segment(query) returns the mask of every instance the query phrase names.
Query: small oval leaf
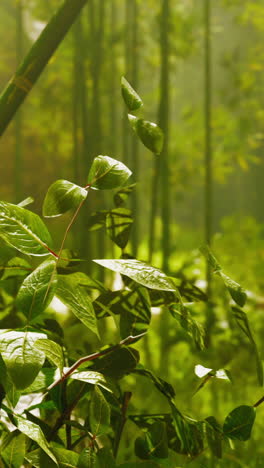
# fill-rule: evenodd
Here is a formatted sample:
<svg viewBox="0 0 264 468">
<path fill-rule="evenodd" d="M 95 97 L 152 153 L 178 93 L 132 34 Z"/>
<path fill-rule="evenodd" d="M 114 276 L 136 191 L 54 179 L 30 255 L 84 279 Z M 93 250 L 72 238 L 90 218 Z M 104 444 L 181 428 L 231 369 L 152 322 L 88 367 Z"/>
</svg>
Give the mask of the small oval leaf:
<svg viewBox="0 0 264 468">
<path fill-rule="evenodd" d="M 52 241 L 46 226 L 38 215 L 22 207 L 1 201 L 0 204 L 0 236 L 10 245 L 24 254 L 36 256 L 48 255 L 49 253 L 47 246 L 51 247 Z"/>
<path fill-rule="evenodd" d="M 33 320 L 44 311 L 51 301 L 54 295 L 57 280 L 56 263 L 52 258 L 44 262 L 35 269 L 23 282 L 18 292 L 16 303 L 18 307 L 28 319 L 29 322 Z"/>
<path fill-rule="evenodd" d="M 121 79 L 121 90 L 124 101 L 129 111 L 133 111 L 138 109 L 143 106 L 143 102 L 140 97 L 133 88 L 127 80 L 123 77 Z"/>
<path fill-rule="evenodd" d="M 45 354 L 34 347 L 34 343 L 39 339 L 45 339 L 46 335 L 41 333 L 0 330 L 0 352 L 4 361 L 10 376 L 16 388 L 21 390 L 26 388 L 33 383 L 45 360 Z"/>
<path fill-rule="evenodd" d="M 93 189 L 101 190 L 114 189 L 122 186 L 130 176 L 132 173 L 123 163 L 112 158 L 107 156 L 98 155 L 93 161 L 88 177 L 88 184 L 90 184 Z"/>
<path fill-rule="evenodd" d="M 69 210 L 77 208 L 82 201 L 86 199 L 87 195 L 87 190 L 69 181 L 65 180 L 56 180 L 49 188 L 43 203 L 43 216 L 48 217 L 56 217 L 61 215 Z"/>
<path fill-rule="evenodd" d="M 128 117 L 130 124 L 144 145 L 151 151 L 156 154 L 160 154 L 162 150 L 164 141 L 164 136 L 163 132 L 160 127 L 156 124 L 152 122 L 142 119 L 140 119 L 130 114 L 129 113 Z"/>
</svg>

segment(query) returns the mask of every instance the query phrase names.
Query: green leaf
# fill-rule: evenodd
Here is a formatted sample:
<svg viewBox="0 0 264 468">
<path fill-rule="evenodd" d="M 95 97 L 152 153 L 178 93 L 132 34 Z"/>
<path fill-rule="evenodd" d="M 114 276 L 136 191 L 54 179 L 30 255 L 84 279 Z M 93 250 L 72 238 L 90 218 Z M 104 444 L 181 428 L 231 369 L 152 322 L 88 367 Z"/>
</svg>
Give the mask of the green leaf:
<svg viewBox="0 0 264 468">
<path fill-rule="evenodd" d="M 107 214 L 106 219 L 106 231 L 110 238 L 116 245 L 122 249 L 126 247 L 129 237 L 131 230 L 133 219 L 131 215 L 131 210 L 124 208 L 117 208 L 112 210 Z"/>
<path fill-rule="evenodd" d="M 123 185 L 132 173 L 124 164 L 108 156 L 103 156 L 101 155 L 96 157 L 93 161 L 88 177 L 88 184 L 90 184 L 93 189 L 104 190 L 117 188 Z"/>
<path fill-rule="evenodd" d="M 90 405 L 90 409 L 89 418 L 92 435 L 97 437 L 107 433 L 111 430 L 110 423 L 110 407 L 105 398 L 101 390 L 95 384 L 92 394 Z"/>
<path fill-rule="evenodd" d="M 29 322 L 33 320 L 45 310 L 50 303 L 54 296 L 57 281 L 56 262 L 52 259 L 48 259 L 41 264 L 28 276 L 24 280 L 18 292 L 16 303 L 18 307 L 24 314 L 27 318 Z"/>
<path fill-rule="evenodd" d="M 10 245 L 21 252 L 25 254 L 37 256 L 48 255 L 49 253 L 47 246 L 51 247 L 51 238 L 46 226 L 38 215 L 22 207 L 1 201 L 0 204 L 0 236 Z"/>
<path fill-rule="evenodd" d="M 169 305 L 169 311 L 174 318 L 178 320 L 182 328 L 187 332 L 189 336 L 191 336 L 199 350 L 203 350 L 205 347 L 205 331 L 203 326 L 199 322 L 192 318 L 191 312 L 190 312 L 189 308 L 182 303 L 177 303 Z"/>
<path fill-rule="evenodd" d="M 139 364 L 133 372 L 133 373 L 149 378 L 153 383 L 158 390 L 171 402 L 171 400 L 175 397 L 175 393 L 174 389 L 171 384 L 170 384 L 164 380 L 158 377 L 151 371 L 145 368 L 144 367 L 143 365 Z"/>
<path fill-rule="evenodd" d="M 98 372 L 92 371 L 77 371 L 73 373 L 70 376 L 71 379 L 77 380 L 88 383 L 92 385 L 96 385 L 100 386 L 106 390 L 111 392 L 111 391 L 108 387 L 104 375 Z M 65 370 L 67 370 L 66 367 Z"/>
<path fill-rule="evenodd" d="M 98 468 L 98 466 L 96 463 L 96 455 L 93 449 L 91 448 L 85 448 L 81 453 L 78 461 L 77 468 Z"/>
<path fill-rule="evenodd" d="M 38 425 L 18 415 L 16 416 L 17 422 L 17 426 L 20 431 L 32 440 L 36 442 L 44 451 L 55 463 L 58 467 L 58 464 L 56 459 L 54 455 L 51 451 L 48 443 L 42 431 Z"/>
<path fill-rule="evenodd" d="M 21 434 L 16 430 L 8 434 L 7 439 L 9 440 L 5 440 L 1 445 L 1 456 L 5 463 L 7 467 L 17 468 L 21 468 L 23 465 L 24 458 L 26 450 L 25 435 Z M 5 448 L 2 447 L 4 442 Z"/>
<path fill-rule="evenodd" d="M 195 374 L 200 378 L 201 378 L 210 374 L 211 376 L 216 378 L 219 379 L 226 380 L 230 381 L 230 375 L 228 371 L 224 369 L 212 370 L 214 369 L 207 368 L 201 365 L 196 365 L 195 368 Z"/>
<path fill-rule="evenodd" d="M 57 466 L 60 468 L 73 468 L 77 467 L 78 460 L 79 458 L 79 454 L 61 447 L 56 446 L 52 444 L 51 447 L 54 454 L 57 460 L 56 465 L 46 454 L 46 453 L 39 449 L 33 451 L 27 454 L 26 457 L 27 461 L 37 468 L 53 468 Z"/>
<path fill-rule="evenodd" d="M 177 442 L 177 452 L 188 455 L 195 456 L 199 455 L 204 449 L 203 442 L 203 427 L 202 423 L 192 420 L 184 416 L 180 412 L 176 407 L 174 403 L 171 403 L 173 423 L 175 430 Z"/>
<path fill-rule="evenodd" d="M 221 427 L 214 417 L 213 418 L 212 416 L 205 419 L 205 425 L 207 440 L 212 453 L 217 457 L 220 458 L 222 457 L 222 440 L 223 436 Z"/>
<path fill-rule="evenodd" d="M 163 132 L 160 127 L 156 124 L 152 122 L 142 119 L 137 118 L 129 113 L 128 118 L 130 123 L 132 127 L 143 144 L 151 151 L 156 154 L 160 154 L 163 148 L 164 140 L 164 136 Z"/>
<path fill-rule="evenodd" d="M 135 188 L 136 184 L 135 183 L 128 186 L 126 186 L 117 191 L 114 196 L 114 202 L 116 207 L 120 207 L 125 204 L 126 201 L 129 196 L 133 191 Z"/>
<path fill-rule="evenodd" d="M 28 206 L 28 205 L 33 203 L 34 202 L 34 198 L 30 196 L 28 197 L 20 202 L 20 203 L 17 204 L 17 206 L 23 207 Z"/>
<path fill-rule="evenodd" d="M 108 213 L 108 210 L 101 210 L 96 212 L 95 212 L 90 215 L 87 220 L 87 229 L 90 231 L 94 231 L 100 229 L 105 226 L 106 221 L 106 217 Z"/>
<path fill-rule="evenodd" d="M 83 322 L 85 326 L 93 332 L 98 336 L 97 322 L 91 299 L 86 291 L 80 286 L 77 283 L 74 279 L 71 279 L 70 275 L 58 275 L 58 282 L 56 291 L 56 295 L 64 304 L 70 308 L 77 318 Z"/>
<path fill-rule="evenodd" d="M 102 373 L 106 376 L 116 379 L 121 379 L 124 375 L 128 374 L 135 368 L 139 361 L 139 353 L 136 349 L 129 347 L 121 347 L 115 350 L 108 354 L 100 358 L 95 360 L 92 368 Z"/>
<path fill-rule="evenodd" d="M 11 259 L 6 263 L 0 266 L 0 276 L 1 280 L 5 280 L 11 278 L 21 277 L 29 275 L 27 274 L 32 271 L 32 268 L 28 262 L 22 258 L 18 257 L 14 257 Z M 1 275 L 2 272 L 2 277 Z"/>
<path fill-rule="evenodd" d="M 246 313 L 242 310 L 236 306 L 232 307 L 232 311 L 238 325 L 243 332 L 247 337 L 251 343 L 253 348 L 254 356 L 255 354 L 257 372 L 258 380 L 260 386 L 263 386 L 264 376 L 263 370 L 263 366 L 256 343 L 252 334 Z"/>
<path fill-rule="evenodd" d="M 51 340 L 47 339 L 38 339 L 34 344 L 35 347 L 44 353 L 45 353 L 47 359 L 53 364 L 60 369 L 60 370 L 62 374 L 64 362 L 63 352 L 61 346 L 55 342 Z"/>
<path fill-rule="evenodd" d="M 140 97 L 125 78 L 123 76 L 121 79 L 121 90 L 124 101 L 129 111 L 133 111 L 138 109 L 143 106 L 143 103 Z"/>
<path fill-rule="evenodd" d="M 154 457 L 158 458 L 163 459 L 168 457 L 168 440 L 167 435 L 166 424 L 162 421 L 155 421 L 150 427 L 148 432 L 144 436 L 144 438 L 137 438 L 135 445 L 135 452 L 137 456 L 144 459 Z"/>
<path fill-rule="evenodd" d="M 221 265 L 218 262 L 212 253 L 210 249 L 207 245 L 203 245 L 205 246 L 200 247 L 200 251 L 204 256 L 209 264 L 215 273 L 216 272 L 221 271 L 222 269 Z"/>
<path fill-rule="evenodd" d="M 93 261 L 97 263 L 104 267 L 127 276 L 137 282 L 149 288 L 161 290 L 175 291 L 175 285 L 172 279 L 165 275 L 162 271 L 147 264 L 147 263 L 132 259 L 113 259 L 109 260 L 102 259 Z"/>
<path fill-rule="evenodd" d="M 151 315 L 150 302 L 148 292 L 145 288 L 139 287 L 135 290 L 126 290 L 120 291 L 120 303 L 116 303 L 117 310 L 119 306 L 120 320 L 120 334 L 123 339 L 128 336 L 136 336 L 147 331 L 151 319 Z"/>
<path fill-rule="evenodd" d="M 69 181 L 65 180 L 58 180 L 50 186 L 47 193 L 43 203 L 43 216 L 48 217 L 57 217 L 70 210 L 78 207 L 82 201 L 86 199 L 88 193 L 86 189 L 79 186 Z"/>
<path fill-rule="evenodd" d="M 247 295 L 245 290 L 236 282 L 226 275 L 221 271 L 220 270 L 219 275 L 222 279 L 232 298 L 236 304 L 242 307 L 245 305 L 247 299 Z"/>
<path fill-rule="evenodd" d="M 4 361 L 10 376 L 17 389 L 24 389 L 31 385 L 45 361 L 45 354 L 34 347 L 34 343 L 39 339 L 46 338 L 46 334 L 31 332 L 24 332 L 4 330 L 0 330 L 0 352 Z"/>
<path fill-rule="evenodd" d="M 245 441 L 249 440 L 256 415 L 256 411 L 254 407 L 245 405 L 241 405 L 230 412 L 226 418 L 224 422 L 223 429 L 224 434 L 231 439 L 242 440 L 240 441 Z"/>
</svg>

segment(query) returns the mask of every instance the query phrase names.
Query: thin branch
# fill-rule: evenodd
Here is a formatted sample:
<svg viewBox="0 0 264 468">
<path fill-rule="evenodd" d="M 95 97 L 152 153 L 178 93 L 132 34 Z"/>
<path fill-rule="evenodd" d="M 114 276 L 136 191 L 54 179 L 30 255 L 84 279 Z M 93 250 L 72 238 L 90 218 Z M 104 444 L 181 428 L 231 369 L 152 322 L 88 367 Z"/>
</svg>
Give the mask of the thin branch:
<svg viewBox="0 0 264 468">
<path fill-rule="evenodd" d="M 126 346 L 132 343 L 142 337 L 147 333 L 145 332 L 135 336 L 129 336 L 124 339 L 117 344 L 109 347 L 99 352 L 91 354 L 92 355 L 85 356 L 76 361 L 59 379 L 54 382 L 47 388 L 47 392 L 48 392 L 56 386 L 64 381 L 82 364 L 99 358 L 114 351 L 115 350 L 123 346 Z"/>
</svg>

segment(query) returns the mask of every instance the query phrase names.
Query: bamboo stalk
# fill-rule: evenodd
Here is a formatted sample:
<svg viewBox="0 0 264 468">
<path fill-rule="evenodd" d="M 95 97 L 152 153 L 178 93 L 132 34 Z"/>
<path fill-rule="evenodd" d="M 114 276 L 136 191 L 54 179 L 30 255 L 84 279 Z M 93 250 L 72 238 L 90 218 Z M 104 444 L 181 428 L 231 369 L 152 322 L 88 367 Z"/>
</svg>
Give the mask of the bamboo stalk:
<svg viewBox="0 0 264 468">
<path fill-rule="evenodd" d="M 66 0 L 54 15 L 44 29 L 19 67 L 16 72 L 7 85 L 0 97 L 0 135 L 2 135 L 19 107 L 29 93 L 45 67 L 80 12 L 83 6 L 86 4 L 87 0 Z"/>
</svg>

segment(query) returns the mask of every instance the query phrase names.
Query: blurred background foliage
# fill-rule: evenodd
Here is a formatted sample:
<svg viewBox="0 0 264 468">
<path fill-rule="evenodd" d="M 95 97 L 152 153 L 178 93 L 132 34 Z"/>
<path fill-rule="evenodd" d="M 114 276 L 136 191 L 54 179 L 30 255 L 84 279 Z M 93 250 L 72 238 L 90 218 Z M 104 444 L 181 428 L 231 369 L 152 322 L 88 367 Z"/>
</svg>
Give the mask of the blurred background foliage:
<svg viewBox="0 0 264 468">
<path fill-rule="evenodd" d="M 204 187 L 205 181 L 204 144 L 205 123 L 204 111 L 204 63 L 204 2 L 192 0 L 171 1 L 167 32 L 168 88 L 169 98 L 166 165 L 165 173 L 161 154 L 157 172 L 163 176 L 156 178 L 157 157 L 137 142 L 127 122 L 127 117 L 120 94 L 120 79 L 123 74 L 139 93 L 144 102 L 144 118 L 162 124 L 160 108 L 164 91 L 161 81 L 162 49 L 161 18 L 163 2 L 155 0 L 90 0 L 66 37 L 0 141 L 1 199 L 15 204 L 30 195 L 35 199 L 34 209 L 39 212 L 45 194 L 50 184 L 60 177 L 84 186 L 92 159 L 99 154 L 115 157 L 132 169 L 136 189 L 130 200 L 135 220 L 128 251 L 144 261 L 152 257 L 152 265 L 164 267 L 164 255 L 167 273 L 195 281 L 198 286 L 205 288 L 205 266 L 198 249 L 204 238 Z M 264 5 L 262 0 L 211 0 L 211 53 L 212 87 L 211 91 L 213 188 L 212 193 L 212 248 L 226 272 L 248 290 L 249 298 L 246 309 L 261 356 L 263 356 L 264 308 L 263 278 L 264 244 L 263 186 L 264 110 L 263 76 L 264 66 L 263 34 L 264 30 Z M 190 340 L 176 327 L 172 317 L 164 319 L 163 314 L 154 314 L 146 348 L 142 348 L 143 362 L 169 381 L 175 388 L 178 405 L 184 412 L 198 419 L 214 414 L 221 422 L 228 412 L 240 404 L 253 404 L 262 396 L 257 381 L 251 345 L 232 320 L 229 311 L 229 300 L 216 277 L 213 281 L 213 299 L 215 319 L 210 348 L 198 352 Z M 62 1 L 56 0 L 2 0 L 0 4 L 0 87 L 4 87 L 19 63 Z M 90 212 L 114 206 L 111 197 L 106 198 L 94 193 L 68 244 L 85 257 L 98 258 L 117 256 L 121 253 L 105 241 L 102 231 L 88 233 Z M 264 454 L 262 442 L 263 426 L 263 407 L 259 407 L 252 438 L 248 443 L 235 443 L 235 450 L 226 450 L 222 460 L 211 459 L 207 454 L 191 462 L 192 466 L 233 467 L 262 467 Z M 137 378 L 129 376 L 122 385 L 133 392 L 132 406 L 146 412 L 166 412 L 166 402 L 152 389 Z M 194 366 L 199 363 L 207 367 L 229 369 L 233 378 L 232 385 L 224 381 L 210 382 L 193 397 L 199 381 L 194 372 Z M 128 422 L 120 457 L 129 459 L 133 443 L 132 422 Z M 155 221 L 153 251 L 149 252 L 149 229 L 155 190 L 157 210 Z M 48 223 L 58 244 L 63 232 L 63 226 L 55 220 Z M 72 343 L 79 334 L 79 327 L 66 328 L 67 339 Z M 162 188 L 166 184 L 168 209 L 164 211 Z M 196 307 L 193 313 L 203 322 L 204 309 Z M 169 226 L 166 250 L 162 241 L 164 227 Z M 176 462 L 179 466 L 187 461 L 179 457 Z"/>
</svg>

